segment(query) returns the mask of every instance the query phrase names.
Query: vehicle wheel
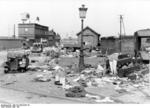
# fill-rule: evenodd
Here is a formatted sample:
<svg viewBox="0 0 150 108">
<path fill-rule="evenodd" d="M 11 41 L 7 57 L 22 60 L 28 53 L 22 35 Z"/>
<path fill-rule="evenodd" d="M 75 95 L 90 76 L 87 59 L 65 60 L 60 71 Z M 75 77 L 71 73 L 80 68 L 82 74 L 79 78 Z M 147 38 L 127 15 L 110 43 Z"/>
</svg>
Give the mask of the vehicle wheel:
<svg viewBox="0 0 150 108">
<path fill-rule="evenodd" d="M 8 73 L 9 71 L 8 70 L 4 70 L 4 73 Z"/>
<path fill-rule="evenodd" d="M 9 72 L 9 68 L 6 64 L 6 66 L 4 66 L 4 73 L 8 73 Z"/>
</svg>

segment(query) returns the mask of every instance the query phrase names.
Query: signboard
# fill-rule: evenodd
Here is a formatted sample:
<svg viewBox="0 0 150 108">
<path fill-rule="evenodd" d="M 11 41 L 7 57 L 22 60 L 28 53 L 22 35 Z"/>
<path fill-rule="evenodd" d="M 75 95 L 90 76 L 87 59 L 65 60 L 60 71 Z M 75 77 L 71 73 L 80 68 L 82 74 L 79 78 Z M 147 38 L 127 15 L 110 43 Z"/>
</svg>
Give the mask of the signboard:
<svg viewBox="0 0 150 108">
<path fill-rule="evenodd" d="M 21 20 L 23 21 L 27 21 L 28 20 L 30 16 L 29 13 L 25 13 L 27 12 L 21 14 Z"/>
</svg>

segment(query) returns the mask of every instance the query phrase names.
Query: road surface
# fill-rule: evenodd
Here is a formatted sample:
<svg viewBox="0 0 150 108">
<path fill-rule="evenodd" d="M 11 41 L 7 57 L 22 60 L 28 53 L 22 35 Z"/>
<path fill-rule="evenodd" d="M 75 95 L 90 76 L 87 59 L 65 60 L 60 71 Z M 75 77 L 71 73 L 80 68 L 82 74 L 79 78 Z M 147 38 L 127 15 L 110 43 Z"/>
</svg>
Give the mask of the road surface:
<svg viewBox="0 0 150 108">
<path fill-rule="evenodd" d="M 67 103 L 78 103 L 78 104 L 81 102 L 78 102 L 70 100 L 65 100 L 57 98 L 49 97 L 47 97 L 43 95 L 38 95 L 26 92 L 13 90 L 11 89 L 4 88 L 0 87 L 0 103 L 5 104 L 29 104 L 29 103 L 32 104 L 40 104 L 38 103 L 43 104 L 56 104 L 60 103 L 58 104 L 64 103 L 62 104 Z"/>
</svg>

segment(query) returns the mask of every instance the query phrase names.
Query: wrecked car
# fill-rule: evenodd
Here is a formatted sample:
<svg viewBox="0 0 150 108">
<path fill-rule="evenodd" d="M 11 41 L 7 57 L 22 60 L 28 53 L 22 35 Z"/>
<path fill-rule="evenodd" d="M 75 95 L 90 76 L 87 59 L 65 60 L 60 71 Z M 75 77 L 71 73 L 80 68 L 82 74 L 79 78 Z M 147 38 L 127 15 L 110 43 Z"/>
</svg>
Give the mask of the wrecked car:
<svg viewBox="0 0 150 108">
<path fill-rule="evenodd" d="M 23 52 L 10 51 L 12 52 L 8 52 L 7 56 L 7 60 L 4 65 L 4 73 L 19 72 L 25 72 L 27 69 L 29 65 L 29 61 L 28 54 L 27 54 Z"/>
</svg>

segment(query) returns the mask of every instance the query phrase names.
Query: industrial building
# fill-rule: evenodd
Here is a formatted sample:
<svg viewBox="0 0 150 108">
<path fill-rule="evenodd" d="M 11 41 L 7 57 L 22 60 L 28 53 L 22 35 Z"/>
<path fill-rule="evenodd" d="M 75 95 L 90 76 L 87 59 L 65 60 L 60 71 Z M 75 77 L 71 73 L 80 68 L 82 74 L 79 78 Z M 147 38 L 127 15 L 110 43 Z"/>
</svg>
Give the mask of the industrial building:
<svg viewBox="0 0 150 108">
<path fill-rule="evenodd" d="M 43 26 L 35 23 L 24 23 L 22 24 L 18 24 L 18 29 L 19 27 L 18 32 L 18 34 L 20 38 L 27 39 L 37 39 L 44 38 L 48 38 L 48 36 L 49 30 L 47 26 Z"/>
<path fill-rule="evenodd" d="M 55 43 L 60 43 L 60 39 L 61 39 L 59 34 L 57 34 L 54 30 L 50 30 L 49 32 L 49 27 L 34 23 L 20 23 L 22 24 L 18 24 L 18 37 L 15 37 L 15 33 L 13 37 L 1 36 L 0 39 L 0 50 L 14 49 L 18 48 L 22 48 L 25 43 L 28 46 L 32 46 L 34 42 L 46 41 L 47 42 L 47 46 L 54 46 L 57 44 Z"/>
<path fill-rule="evenodd" d="M 35 42 L 40 42 L 42 40 L 46 40 L 48 44 L 48 46 L 51 46 L 57 44 L 55 43 L 60 41 L 60 35 L 55 33 L 53 30 L 49 31 L 49 27 L 48 26 L 44 26 L 36 23 L 20 23 L 22 24 L 18 24 L 18 32 L 19 38 L 24 39 L 29 42 L 27 43 L 30 45 L 31 45 Z"/>
<path fill-rule="evenodd" d="M 101 49 L 103 54 L 111 54 L 116 52 L 120 52 L 120 38 L 119 38 L 115 36 L 105 36 L 107 37 L 102 37 L 100 43 L 101 41 Z M 133 49 L 134 50 L 135 39 L 133 35 L 124 35 L 126 36 L 122 36 L 121 39 L 121 52 L 123 53 L 127 53 L 132 54 L 134 53 Z"/>
</svg>

